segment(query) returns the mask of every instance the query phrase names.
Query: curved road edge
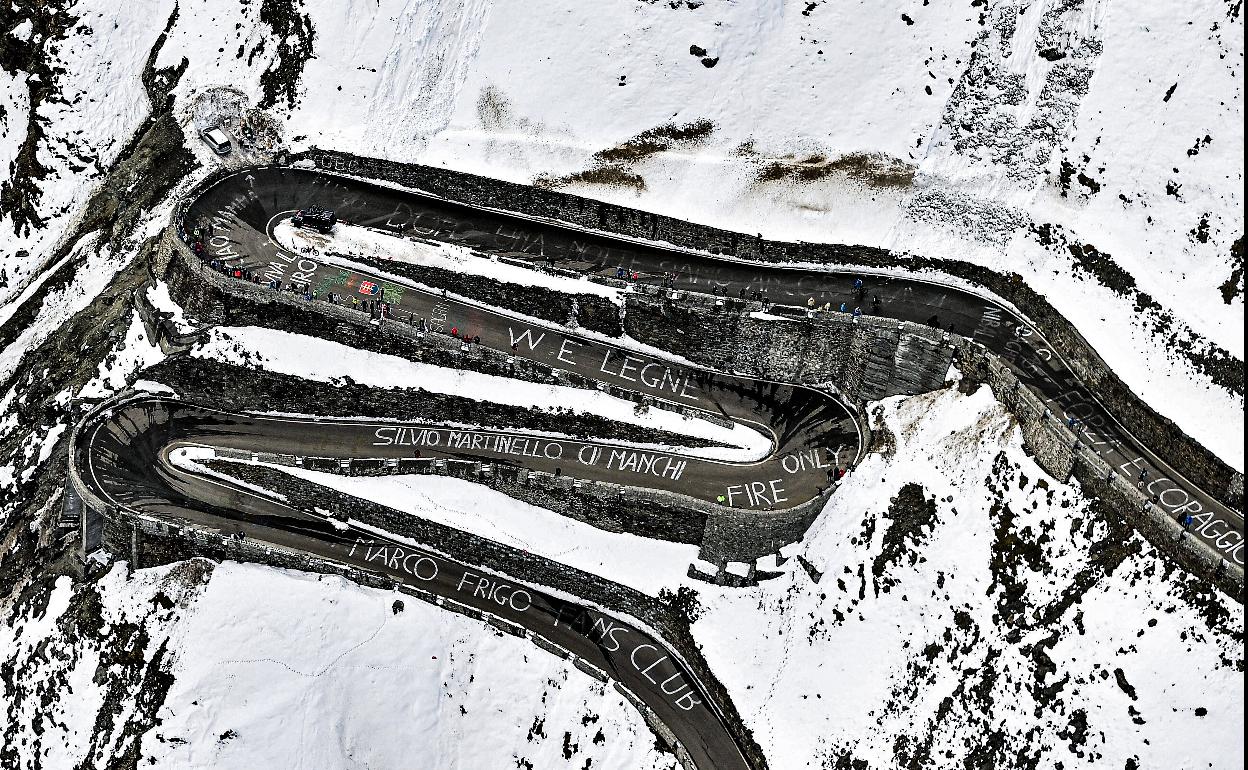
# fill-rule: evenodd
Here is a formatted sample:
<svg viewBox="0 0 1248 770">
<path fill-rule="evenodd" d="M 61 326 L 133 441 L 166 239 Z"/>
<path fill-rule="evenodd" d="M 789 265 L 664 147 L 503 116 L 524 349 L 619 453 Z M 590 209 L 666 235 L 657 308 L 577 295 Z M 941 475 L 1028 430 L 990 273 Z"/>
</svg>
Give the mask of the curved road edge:
<svg viewBox="0 0 1248 770">
<path fill-rule="evenodd" d="M 1047 425 L 1031 434 L 1048 436 L 1051 442 L 1062 445 L 1067 457 L 1065 464 L 1046 468 L 1059 477 L 1069 475 L 1072 469 L 1078 468 L 1085 473 L 1080 480 L 1095 490 L 1097 481 L 1107 481 L 1112 500 L 1119 505 L 1122 512 L 1150 542 L 1175 557 L 1184 567 L 1216 583 L 1221 589 L 1242 602 L 1242 567 L 1239 563 L 1243 549 L 1242 530 L 1242 514 L 1228 508 L 1213 496 L 1202 493 L 1195 499 L 1202 498 L 1217 509 L 1221 509 L 1237 519 L 1230 527 L 1223 526 L 1222 518 L 1209 519 L 1197 503 L 1169 503 L 1175 499 L 1183 500 L 1181 488 L 1172 494 L 1164 484 L 1156 488 L 1151 480 L 1148 486 L 1148 493 L 1162 496 L 1162 503 L 1169 507 L 1179 506 L 1180 518 L 1183 508 L 1195 513 L 1194 538 L 1185 538 L 1185 529 L 1174 520 L 1167 520 L 1166 511 L 1147 496 L 1132 489 L 1126 490 L 1118 489 L 1121 479 L 1115 480 L 1106 476 L 1092 477 L 1090 469 L 1099 466 L 1099 458 L 1089 458 L 1089 462 L 1081 462 L 1079 457 L 1091 444 L 1101 445 L 1094 451 L 1103 452 L 1119 476 L 1128 475 L 1133 479 L 1137 464 L 1146 462 L 1160 469 L 1149 478 L 1160 482 L 1170 479 L 1187 483 L 1193 491 L 1199 491 L 1199 487 L 1171 469 L 1164 459 L 1149 450 L 1137 439 L 1132 440 L 1140 445 L 1134 449 L 1140 454 L 1131 454 L 1129 450 L 1115 453 L 1116 439 L 1100 439 L 1089 432 L 1084 438 L 1085 444 L 1081 447 L 1078 435 L 1056 420 L 1057 425 Z M 1014 373 L 1028 378 L 1027 387 L 1035 387 L 1037 378 L 1047 378 L 1050 390 L 1057 389 L 1057 382 L 1043 369 L 1051 358 L 1053 365 L 1063 360 L 1060 354 L 1054 355 L 1045 341 L 1039 330 L 1020 317 L 1017 322 L 1018 339 L 1011 333 L 1008 340 L 993 340 L 993 345 L 1004 342 L 1010 368 L 1023 370 Z M 1064 394 L 1059 391 L 1049 392 L 1044 403 L 1035 403 L 1033 399 L 1025 399 L 1028 410 L 1016 410 L 1019 400 L 1012 404 L 998 390 L 998 394 L 1024 423 L 1038 415 L 1074 413 L 1076 407 L 1083 408 L 1087 403 L 1063 403 Z M 230 177 L 251 180 L 245 172 L 235 172 L 217 177 L 195 189 L 193 196 L 199 196 L 206 190 L 228 181 Z M 176 235 L 171 240 L 177 253 L 193 268 L 198 262 Z M 1001 356 L 1003 352 L 977 343 L 966 343 L 963 337 L 959 343 L 965 350 L 967 345 L 995 356 Z M 379 188 L 420 198 L 430 197 L 425 193 L 388 187 L 383 183 Z M 1115 416 L 1102 407 L 1108 421 L 1122 427 Z M 765 271 L 776 266 L 764 264 L 754 266 L 757 271 Z M 1009 304 L 995 298 L 989 302 L 998 308 Z M 1229 547 L 1235 554 L 1224 562 L 1225 552 Z M 454 202 L 455 207 L 472 209 L 471 205 Z M 949 289 L 954 292 L 967 292 L 960 285 Z M 794 273 L 794 268 L 781 266 L 781 272 Z M 328 178 L 348 178 L 316 171 Z M 925 283 L 939 285 L 925 277 L 916 280 Z M 1039 459 L 1042 454 L 1041 449 L 1031 444 Z M 310 173 L 303 169 L 291 169 L 297 174 Z M 562 224 L 564 229 L 576 229 L 575 225 Z M 377 186 L 376 181 L 366 180 L 365 185 Z M 175 211 L 175 223 L 180 221 L 180 212 Z M 1010 350 L 1024 350 L 1025 354 L 1009 353 Z M 1019 377 L 1015 377 L 1010 384 L 1017 385 Z M 1096 402 L 1097 396 L 1093 393 L 1088 397 Z M 263 173 L 257 169 L 257 177 Z"/>
<path fill-rule="evenodd" d="M 403 163 L 315 148 L 288 157 L 285 166 L 308 169 L 389 187 L 413 195 L 464 208 L 671 253 L 675 257 L 777 270 L 815 269 L 845 275 L 874 272 L 955 287 L 994 302 L 1055 343 L 1052 347 L 1071 362 L 1082 380 L 1102 382 L 1111 391 L 1156 424 L 1148 427 L 1148 432 L 1172 433 L 1165 440 L 1184 444 L 1186 451 L 1231 477 L 1231 486 L 1238 490 L 1232 506 L 1243 505 L 1243 476 L 1141 399 L 1108 366 L 1077 328 L 1016 274 L 1004 275 L 991 269 L 960 260 L 928 258 L 910 255 L 901 260 L 882 248 L 836 244 L 774 241 L 552 190 L 539 189 L 454 170 Z M 1243 394 L 1243 363 L 1232 360 L 1230 369 L 1239 371 L 1238 389 L 1222 386 Z M 599 228 L 572 219 L 588 219 L 596 211 Z M 647 236 L 621 231 L 649 229 Z M 560 216 L 530 212 L 544 208 Z M 677 241 L 699 241 L 704 249 Z M 507 208 L 496 201 L 509 197 Z M 1212 494 L 1221 501 L 1223 489 Z"/>
<path fill-rule="evenodd" d="M 69 442 L 69 491 L 82 502 L 83 557 L 101 546 L 116 554 L 127 554 L 132 569 L 198 556 L 219 560 L 244 560 L 283 568 L 339 574 L 361 584 L 410 594 L 448 610 L 482 619 L 498 630 L 527 638 L 540 648 L 572 662 L 591 677 L 614 685 L 686 767 L 765 770 L 767 763 L 724 690 L 688 638 L 678 642 L 630 612 L 573 596 L 567 592 L 456 557 L 362 522 L 343 523 L 298 509 L 237 484 L 193 474 L 168 462 L 166 444 L 152 441 L 135 413 L 147 410 L 168 414 L 166 396 L 129 390 L 97 405 L 76 423 Z M 136 491 L 145 504 L 179 511 L 183 516 L 148 513 L 111 496 L 107 470 L 101 475 L 95 463 L 117 463 L 122 456 L 107 435 L 143 438 L 125 446 L 137 450 L 121 462 L 150 472 L 152 487 Z M 196 499 L 218 496 L 207 512 L 179 508 L 177 492 L 160 484 L 178 475 L 200 485 Z M 274 523 L 277 516 L 290 516 L 291 524 Z M 142 454 L 159 445 L 155 458 Z M 238 512 L 237 516 L 220 515 L 227 509 Z M 143 558 L 150 547 L 154 558 Z M 631 590 L 616 585 L 622 595 Z"/>
</svg>

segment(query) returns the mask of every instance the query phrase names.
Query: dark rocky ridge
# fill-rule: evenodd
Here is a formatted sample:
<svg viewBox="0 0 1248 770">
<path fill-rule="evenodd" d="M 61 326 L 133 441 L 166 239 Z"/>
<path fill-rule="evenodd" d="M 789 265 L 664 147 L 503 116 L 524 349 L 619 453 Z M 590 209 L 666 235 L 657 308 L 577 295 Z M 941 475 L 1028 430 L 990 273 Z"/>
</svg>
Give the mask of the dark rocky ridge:
<svg viewBox="0 0 1248 770">
<path fill-rule="evenodd" d="M 1017 274 L 1004 274 L 969 262 L 897 254 L 881 248 L 852 245 L 778 242 L 551 190 L 501 181 L 453 170 L 401 163 L 315 148 L 290 159 L 312 161 L 322 170 L 366 176 L 424 190 L 452 200 L 558 220 L 577 226 L 648 240 L 669 242 L 677 247 L 773 263 L 800 262 L 893 269 L 955 277 L 985 288 L 1022 311 L 1078 375 L 1119 420 L 1154 451 L 1165 450 L 1173 453 L 1174 461 L 1196 483 L 1209 491 L 1228 490 L 1239 477 L 1228 465 L 1139 398 L 1103 360 L 1067 319 Z M 1182 352 L 1195 368 L 1232 393 L 1244 394 L 1244 364 L 1226 352 L 1196 341 Z"/>
<path fill-rule="evenodd" d="M 518 428 L 562 434 L 582 438 L 689 446 L 711 446 L 713 442 L 639 427 L 590 414 L 576 414 L 510 406 L 412 388 L 378 388 L 351 382 L 327 385 L 284 374 L 197 357 L 171 358 L 139 373 L 141 377 L 165 383 L 190 401 L 244 411 L 268 411 L 336 416 L 378 417 L 400 421 L 448 422 L 500 428 Z"/>
</svg>

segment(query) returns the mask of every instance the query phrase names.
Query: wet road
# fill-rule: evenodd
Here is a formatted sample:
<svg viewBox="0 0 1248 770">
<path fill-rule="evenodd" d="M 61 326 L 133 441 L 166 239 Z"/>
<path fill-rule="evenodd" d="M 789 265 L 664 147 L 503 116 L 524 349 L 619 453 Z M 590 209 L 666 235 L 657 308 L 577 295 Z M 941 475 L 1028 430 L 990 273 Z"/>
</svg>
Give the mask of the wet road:
<svg viewBox="0 0 1248 770">
<path fill-rule="evenodd" d="M 856 274 L 837 271 L 748 264 L 625 240 L 483 210 L 349 178 L 310 170 L 259 169 L 230 176 L 201 193 L 187 211 L 187 224 L 206 227 L 208 253 L 233 263 L 272 266 L 289 280 L 325 275 L 325 264 L 284 251 L 268 237 L 274 221 L 292 210 L 315 203 L 336 209 L 341 220 L 468 247 L 482 253 L 517 257 L 593 275 L 614 276 L 619 268 L 640 274 L 638 281 L 694 291 L 721 290 L 729 296 L 763 294 L 773 302 L 805 307 L 812 298 L 819 307 L 827 304 L 916 322 L 938 319 L 941 325 L 980 343 L 1009 363 L 1022 382 L 1046 402 L 1057 420 L 1078 419 L 1082 443 L 1134 483 L 1144 471 L 1144 488 L 1172 518 L 1192 517 L 1191 532 L 1231 563 L 1244 567 L 1244 517 L 1187 479 L 1158 456 L 1166 447 L 1146 448 L 1109 413 L 1033 327 L 997 302 L 964 289 L 912 278 L 865 274 L 861 298 L 852 285 Z M 452 302 L 446 306 L 449 321 L 480 332 L 484 343 L 503 349 L 514 339 L 480 322 L 481 308 Z M 420 291 L 405 291 L 398 312 L 441 313 Z M 557 346 L 535 352 L 558 363 Z M 369 278 L 367 271 L 351 271 L 356 282 Z M 609 371 L 590 374 L 608 381 Z M 624 382 L 625 387 L 639 388 L 636 382 Z"/>
<path fill-rule="evenodd" d="M 772 450 L 761 460 L 727 463 L 666 451 L 528 435 L 520 431 L 451 429 L 445 426 L 293 420 L 224 413 L 159 397 L 130 402 L 81 428 L 82 476 L 107 499 L 136 511 L 199 523 L 361 566 L 512 620 L 606 669 L 640 696 L 679 737 L 701 768 L 747 767 L 704 689 L 665 646 L 638 628 L 429 550 L 351 530 L 228 482 L 187 472 L 169 463 L 168 452 L 186 443 L 314 456 L 470 458 L 672 491 L 764 512 L 809 500 L 827 486 L 829 469 L 858 459 L 861 442 L 849 411 L 832 397 L 803 387 L 714 373 L 461 301 L 397 281 L 402 292 L 393 309 L 476 333 L 484 346 L 532 359 L 750 426 L 772 440 Z M 748 265 L 570 230 L 308 170 L 258 169 L 227 177 L 198 196 L 187 209 L 186 228 L 204 227 L 208 256 L 309 284 L 322 281 L 356 292 L 382 277 L 285 251 L 269 238 L 274 223 L 297 208 L 316 203 L 335 208 L 343 221 L 470 247 L 476 251 L 549 263 L 585 274 L 614 276 L 621 267 L 644 283 L 667 283 L 676 289 L 754 296 L 798 306 L 829 304 L 914 321 L 938 321 L 1001 355 L 1061 419 L 1081 419 L 1085 443 L 1131 480 L 1147 468 L 1147 488 L 1170 513 L 1196 516 L 1195 533 L 1232 562 L 1243 565 L 1243 515 L 1222 505 L 1144 448 L 1107 413 L 1033 328 L 993 301 L 954 287 L 903 278 L 865 275 L 865 292 L 855 293 L 851 275 L 830 270 Z"/>
</svg>

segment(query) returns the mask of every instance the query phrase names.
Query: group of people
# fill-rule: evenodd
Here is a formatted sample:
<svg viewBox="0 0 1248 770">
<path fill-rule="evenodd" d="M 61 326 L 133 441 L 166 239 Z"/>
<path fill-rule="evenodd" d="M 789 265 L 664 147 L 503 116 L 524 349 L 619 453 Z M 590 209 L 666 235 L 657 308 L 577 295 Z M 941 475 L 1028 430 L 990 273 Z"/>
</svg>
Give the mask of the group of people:
<svg viewBox="0 0 1248 770">
<path fill-rule="evenodd" d="M 858 303 L 851 310 L 848 302 L 841 302 L 836 310 L 841 313 L 849 313 L 856 319 L 865 314 L 861 307 L 867 293 L 863 278 L 855 278 L 853 285 L 854 292 Z M 822 306 L 818 305 L 816 298 L 812 296 L 807 299 L 807 309 L 812 313 L 817 311 L 824 312 L 830 312 L 834 309 L 831 301 L 825 302 Z M 880 315 L 882 301 L 878 295 L 873 295 L 871 302 L 871 315 Z"/>
<path fill-rule="evenodd" d="M 310 301 L 316 297 L 316 293 L 312 291 L 308 283 L 284 282 L 280 279 L 270 277 L 266 280 L 264 275 L 245 266 L 231 266 L 219 258 L 204 259 L 204 264 L 213 270 L 225 276 L 256 285 L 265 285 L 271 290 L 278 292 L 285 291 Z"/>
</svg>

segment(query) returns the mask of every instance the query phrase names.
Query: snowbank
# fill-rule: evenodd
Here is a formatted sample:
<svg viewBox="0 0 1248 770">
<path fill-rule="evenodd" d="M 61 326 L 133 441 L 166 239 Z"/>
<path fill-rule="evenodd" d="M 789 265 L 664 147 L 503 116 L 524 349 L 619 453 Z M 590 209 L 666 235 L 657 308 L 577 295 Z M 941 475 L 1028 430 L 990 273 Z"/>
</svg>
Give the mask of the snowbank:
<svg viewBox="0 0 1248 770">
<path fill-rule="evenodd" d="M 1072 487 L 1048 478 L 1022 450 L 1018 428 L 985 388 L 969 397 L 950 391 L 883 402 L 883 419 L 895 442 L 881 454 L 871 454 L 842 485 L 797 551 L 821 576 L 817 584 L 799 568 L 748 591 L 701 588 L 706 613 L 694 626 L 695 636 L 775 767 L 801 767 L 854 759 L 876 767 L 963 768 L 967 763 L 1015 767 L 1019 756 L 1037 757 L 1041 766 L 1070 762 L 1074 753 L 1096 766 L 1237 768 L 1244 762 L 1242 607 L 1220 596 L 1203 596 L 1198 581 L 1170 572 L 1165 562 L 1113 515 L 1103 516 Z"/>
<path fill-rule="evenodd" d="M 258 364 L 268 371 L 297 376 L 319 382 L 330 382 L 346 376 L 358 384 L 376 387 L 422 388 L 428 391 L 535 409 L 571 409 L 622 422 L 723 443 L 723 447 L 677 448 L 684 455 L 745 462 L 761 459 L 771 450 L 771 441 L 753 429 L 737 423 L 730 429 L 701 419 L 689 418 L 665 410 L 651 409 L 638 416 L 634 412 L 635 403 L 594 390 L 532 383 L 470 371 L 454 370 L 354 348 L 326 340 L 260 327 L 214 327 L 209 341 L 192 349 L 191 355 L 239 364 Z"/>
<path fill-rule="evenodd" d="M 552 274 L 507 263 L 478 254 L 467 248 L 453 245 L 412 240 L 340 222 L 334 229 L 332 235 L 325 235 L 295 227 L 285 218 L 273 228 L 272 237 L 279 246 L 297 254 L 306 249 L 348 259 L 361 256 L 432 267 L 487 277 L 506 283 L 539 287 L 570 294 L 592 294 L 620 303 L 620 290 L 588 280 Z"/>
<path fill-rule="evenodd" d="M 654 596 L 662 588 L 674 589 L 687 581 L 687 567 L 697 557 L 698 547 L 620 533 L 607 532 L 548 510 L 519 501 L 479 484 L 453 478 L 424 475 L 399 475 L 376 477 L 351 477 L 294 467 L 259 464 L 355 497 L 384 505 L 588 572 Z"/>
</svg>

